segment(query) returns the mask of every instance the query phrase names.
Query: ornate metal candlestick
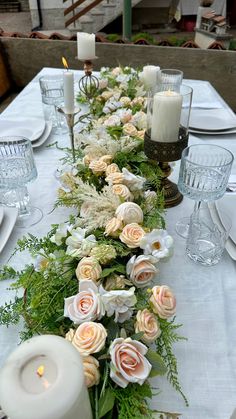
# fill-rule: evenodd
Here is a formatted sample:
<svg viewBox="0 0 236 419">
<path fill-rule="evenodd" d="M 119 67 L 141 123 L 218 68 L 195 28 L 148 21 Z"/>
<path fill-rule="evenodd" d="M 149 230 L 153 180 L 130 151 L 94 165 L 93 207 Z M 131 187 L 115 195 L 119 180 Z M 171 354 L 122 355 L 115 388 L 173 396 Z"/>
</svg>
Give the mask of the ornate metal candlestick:
<svg viewBox="0 0 236 419">
<path fill-rule="evenodd" d="M 147 119 L 147 130 L 144 139 L 144 150 L 147 157 L 156 161 L 162 171 L 163 175 L 161 182 L 161 187 L 164 192 L 165 207 L 172 207 L 177 205 L 182 201 L 183 197 L 179 191 L 176 184 L 167 179 L 171 172 L 171 168 L 168 162 L 172 162 L 180 159 L 182 152 L 188 145 L 188 129 L 192 95 L 192 91 L 191 87 L 182 85 L 178 91 L 166 91 L 165 86 L 161 87 L 157 87 L 156 91 L 152 91 L 148 98 Z"/>
<path fill-rule="evenodd" d="M 146 156 L 153 160 L 157 161 L 159 166 L 163 173 L 163 177 L 161 181 L 161 187 L 164 191 L 165 206 L 166 208 L 176 206 L 182 201 L 183 197 L 179 191 L 176 184 L 169 180 L 168 177 L 171 172 L 171 168 L 168 162 L 179 160 L 181 156 L 183 149 L 187 147 L 188 143 L 188 133 L 184 128 L 180 128 L 179 133 L 179 140 L 175 142 L 163 142 L 155 141 L 151 140 L 149 133 L 145 131 L 144 144 L 144 149 Z"/>
<path fill-rule="evenodd" d="M 74 163 L 75 161 L 75 151 L 74 138 L 74 134 L 75 116 L 80 112 L 80 108 L 75 108 L 73 113 L 66 113 L 64 108 L 59 108 L 58 106 L 57 110 L 65 116 L 67 122 L 71 144 L 73 160 Z"/>
<path fill-rule="evenodd" d="M 93 69 L 93 65 L 92 60 L 85 60 L 84 63 L 84 70 L 85 74 L 79 81 L 79 87 L 81 91 L 86 97 L 88 100 L 92 99 L 99 86 L 99 81 L 97 77 L 92 74 Z"/>
</svg>

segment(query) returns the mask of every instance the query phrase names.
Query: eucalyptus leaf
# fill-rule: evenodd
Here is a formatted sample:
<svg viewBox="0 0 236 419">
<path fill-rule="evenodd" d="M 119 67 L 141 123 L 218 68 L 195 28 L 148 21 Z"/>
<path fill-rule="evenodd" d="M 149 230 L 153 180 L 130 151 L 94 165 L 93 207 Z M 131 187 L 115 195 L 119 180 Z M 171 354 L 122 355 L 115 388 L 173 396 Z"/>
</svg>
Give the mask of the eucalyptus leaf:
<svg viewBox="0 0 236 419">
<path fill-rule="evenodd" d="M 151 364 L 153 368 L 152 374 L 159 375 L 164 375 L 167 371 L 167 369 L 163 360 L 161 356 L 154 351 L 150 349 L 149 349 L 146 355 L 146 357 Z"/>
<path fill-rule="evenodd" d="M 104 393 L 103 396 L 100 397 L 98 404 L 98 419 L 99 419 L 105 416 L 108 412 L 112 410 L 115 402 L 115 397 L 111 389 L 109 388 L 107 388 Z"/>
</svg>

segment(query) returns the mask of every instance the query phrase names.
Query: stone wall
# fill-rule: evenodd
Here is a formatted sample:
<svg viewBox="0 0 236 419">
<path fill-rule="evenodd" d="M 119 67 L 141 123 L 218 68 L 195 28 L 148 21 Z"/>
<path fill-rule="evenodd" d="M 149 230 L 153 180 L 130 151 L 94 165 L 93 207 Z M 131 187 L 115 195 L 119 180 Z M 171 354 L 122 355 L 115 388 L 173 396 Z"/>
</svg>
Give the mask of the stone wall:
<svg viewBox="0 0 236 419">
<path fill-rule="evenodd" d="M 144 65 L 151 64 L 158 65 L 162 68 L 178 68 L 184 72 L 184 77 L 191 79 L 208 80 L 216 89 L 233 110 L 236 111 L 236 97 L 235 93 L 236 79 L 236 54 L 234 51 L 190 49 L 186 48 L 147 46 L 122 44 L 110 44 L 97 43 L 96 48 L 96 53 L 99 58 L 95 62 L 95 69 L 99 70 L 101 66 L 105 66 L 130 65 L 134 67 L 140 67 Z M 35 39 L 7 38 L 1 37 L 0 44 L 4 48 L 7 58 L 12 78 L 16 86 L 21 87 L 25 86 L 43 67 L 47 67 L 62 68 L 61 57 L 65 56 L 71 68 L 78 69 L 82 69 L 83 64 L 76 59 L 76 41 L 41 40 Z"/>
<path fill-rule="evenodd" d="M 29 10 L 29 0 L 17 0 L 20 2 L 21 6 L 21 11 L 24 12 L 28 12 Z"/>
</svg>

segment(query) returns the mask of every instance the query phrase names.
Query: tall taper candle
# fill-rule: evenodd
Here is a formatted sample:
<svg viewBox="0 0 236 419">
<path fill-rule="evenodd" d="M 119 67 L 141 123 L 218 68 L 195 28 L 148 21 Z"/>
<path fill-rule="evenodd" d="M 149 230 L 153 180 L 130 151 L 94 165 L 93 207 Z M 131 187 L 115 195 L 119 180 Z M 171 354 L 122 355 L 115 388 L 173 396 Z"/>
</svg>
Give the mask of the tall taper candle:
<svg viewBox="0 0 236 419">
<path fill-rule="evenodd" d="M 67 70 L 63 72 L 64 90 L 64 103 L 65 113 L 70 114 L 74 113 L 74 107 L 75 109 L 74 100 L 74 74 L 72 71 L 68 70 Z"/>
<path fill-rule="evenodd" d="M 83 364 L 79 353 L 70 342 L 58 336 L 45 335 L 33 337 L 33 338 L 23 343 L 10 355 L 1 371 L 0 378 L 0 404 L 4 412 L 12 419 L 92 419 L 92 413 L 87 389 L 84 380 Z"/>
</svg>

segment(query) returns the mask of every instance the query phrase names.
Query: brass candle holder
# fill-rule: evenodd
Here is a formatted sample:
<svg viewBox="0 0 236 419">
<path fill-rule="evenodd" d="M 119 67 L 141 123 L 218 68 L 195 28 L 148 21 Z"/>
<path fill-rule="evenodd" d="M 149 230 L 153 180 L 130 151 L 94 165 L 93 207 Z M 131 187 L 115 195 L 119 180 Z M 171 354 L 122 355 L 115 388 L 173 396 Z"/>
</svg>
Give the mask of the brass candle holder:
<svg viewBox="0 0 236 419">
<path fill-rule="evenodd" d="M 93 70 L 93 64 L 92 60 L 84 60 L 84 70 L 85 74 L 79 81 L 79 87 L 81 92 L 85 95 L 88 100 L 92 99 L 97 91 L 99 86 L 99 81 L 97 77 L 92 74 Z"/>
<path fill-rule="evenodd" d="M 172 207 L 178 205 L 182 201 L 183 197 L 179 191 L 176 184 L 168 179 L 171 172 L 171 168 L 169 162 L 175 161 L 180 159 L 183 150 L 187 147 L 188 143 L 188 133 L 185 128 L 181 127 L 179 131 L 179 136 L 178 141 L 172 142 L 165 142 L 153 141 L 150 136 L 150 135 L 146 130 L 144 140 L 144 152 L 148 158 L 157 162 L 163 174 L 161 181 L 161 188 L 164 192 L 164 199 L 166 208 Z"/>
</svg>

